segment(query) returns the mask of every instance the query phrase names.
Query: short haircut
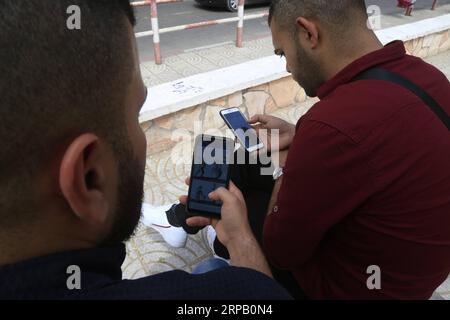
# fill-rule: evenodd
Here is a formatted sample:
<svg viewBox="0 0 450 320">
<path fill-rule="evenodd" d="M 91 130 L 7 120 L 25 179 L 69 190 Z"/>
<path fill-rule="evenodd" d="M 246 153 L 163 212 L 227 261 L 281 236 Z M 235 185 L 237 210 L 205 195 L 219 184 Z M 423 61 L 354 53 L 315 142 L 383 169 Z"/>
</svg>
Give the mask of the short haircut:
<svg viewBox="0 0 450 320">
<path fill-rule="evenodd" d="M 34 177 L 58 147 L 83 133 L 93 133 L 110 143 L 114 152 L 119 152 L 127 145 L 128 137 L 124 120 L 125 100 L 134 68 L 134 56 L 129 29 L 136 23 L 129 0 L 0 0 L 0 221 L 0 229 L 17 224 L 27 212 L 33 213 Z M 81 30 L 69 30 L 66 23 L 72 13 L 68 13 L 68 7 L 78 5 L 81 13 Z"/>
<path fill-rule="evenodd" d="M 272 0 L 269 15 L 269 26 L 274 18 L 277 24 L 283 31 L 296 32 L 296 26 L 295 22 L 298 17 L 303 17 L 317 20 L 324 24 L 330 31 L 336 34 L 345 33 L 353 23 L 362 21 L 359 18 L 367 19 L 367 12 L 366 5 L 364 0 Z"/>
</svg>

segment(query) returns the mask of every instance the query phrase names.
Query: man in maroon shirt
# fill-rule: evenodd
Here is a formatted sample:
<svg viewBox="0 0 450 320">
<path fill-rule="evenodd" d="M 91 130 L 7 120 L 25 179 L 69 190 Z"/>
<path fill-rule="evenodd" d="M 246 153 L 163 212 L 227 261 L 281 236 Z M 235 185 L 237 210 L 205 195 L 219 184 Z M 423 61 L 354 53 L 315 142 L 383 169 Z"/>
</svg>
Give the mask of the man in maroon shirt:
<svg viewBox="0 0 450 320">
<path fill-rule="evenodd" d="M 424 101 L 404 87 L 387 81 L 373 80 L 352 81 L 364 71 L 377 66 L 395 73 L 414 83 L 430 95 L 446 114 L 450 114 L 450 83 L 440 71 L 418 58 L 406 55 L 403 43 L 398 41 L 383 47 L 372 30 L 367 27 L 367 15 L 364 1 L 274 0 L 269 18 L 276 54 L 286 57 L 288 70 L 309 96 L 318 96 L 321 100 L 294 126 L 274 117 L 259 115 L 250 120 L 260 129 L 280 129 L 280 149 L 289 150 L 282 176 L 275 184 L 263 232 L 265 253 L 273 265 L 291 271 L 300 286 L 309 298 L 324 299 L 428 299 L 450 272 L 450 131 Z M 224 210 L 246 210 L 245 205 L 233 204 L 224 197 Z M 218 238 L 224 238 L 219 229 Z"/>
</svg>

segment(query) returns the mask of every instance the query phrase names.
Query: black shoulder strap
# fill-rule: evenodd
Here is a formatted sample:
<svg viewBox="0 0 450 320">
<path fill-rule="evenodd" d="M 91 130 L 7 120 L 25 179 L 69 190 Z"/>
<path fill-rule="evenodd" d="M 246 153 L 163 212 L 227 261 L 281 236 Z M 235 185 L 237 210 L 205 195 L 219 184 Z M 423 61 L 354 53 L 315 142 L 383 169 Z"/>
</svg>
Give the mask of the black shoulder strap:
<svg viewBox="0 0 450 320">
<path fill-rule="evenodd" d="M 355 77 L 352 81 L 365 80 L 380 80 L 390 82 L 401 86 L 413 93 L 421 99 L 437 116 L 443 123 L 447 128 L 450 132 L 450 118 L 440 105 L 427 93 L 421 88 L 407 79 L 395 73 L 389 71 L 382 68 L 373 68 L 365 71 Z"/>
</svg>

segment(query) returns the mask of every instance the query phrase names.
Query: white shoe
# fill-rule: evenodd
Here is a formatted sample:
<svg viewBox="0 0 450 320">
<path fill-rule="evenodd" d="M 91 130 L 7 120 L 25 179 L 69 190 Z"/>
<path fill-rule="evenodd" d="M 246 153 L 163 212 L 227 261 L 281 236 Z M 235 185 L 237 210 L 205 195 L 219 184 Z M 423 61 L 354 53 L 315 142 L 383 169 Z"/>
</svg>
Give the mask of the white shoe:
<svg viewBox="0 0 450 320">
<path fill-rule="evenodd" d="M 210 225 L 206 227 L 206 235 L 208 244 L 212 252 L 213 252 L 214 258 L 222 259 L 230 264 L 230 260 L 229 259 L 225 259 L 217 255 L 216 254 L 214 250 L 214 243 L 217 236 L 215 229 Z"/>
<path fill-rule="evenodd" d="M 143 212 L 142 223 L 145 225 L 154 229 L 160 233 L 166 242 L 171 246 L 175 248 L 184 248 L 186 244 L 187 238 L 187 234 L 182 227 L 174 227 L 168 222 L 166 213 L 173 205 L 167 205 L 156 207 L 146 203 L 142 204 L 142 214 Z"/>
<path fill-rule="evenodd" d="M 208 245 L 215 256 L 214 246 L 214 242 L 216 238 L 216 232 L 214 228 L 210 225 L 206 227 L 206 236 L 208 244 Z"/>
</svg>

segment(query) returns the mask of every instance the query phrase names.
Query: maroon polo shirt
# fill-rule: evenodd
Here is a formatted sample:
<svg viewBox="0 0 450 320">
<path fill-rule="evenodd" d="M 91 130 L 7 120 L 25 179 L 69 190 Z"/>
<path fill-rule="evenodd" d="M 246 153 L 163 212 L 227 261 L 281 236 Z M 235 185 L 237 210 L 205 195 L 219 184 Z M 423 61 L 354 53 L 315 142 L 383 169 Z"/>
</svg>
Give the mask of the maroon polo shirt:
<svg viewBox="0 0 450 320">
<path fill-rule="evenodd" d="M 420 59 L 406 54 L 403 42 L 396 41 L 355 61 L 322 86 L 317 94 L 321 100 L 298 121 L 296 134 L 289 152 L 277 204 L 278 210 L 267 216 L 264 233 L 265 250 L 272 263 L 281 268 L 291 270 L 309 298 L 356 299 L 388 298 L 411 299 L 427 299 L 450 273 L 450 133 L 438 118 L 417 96 L 397 85 L 376 80 L 349 81 L 359 73 L 371 67 L 378 66 L 401 75 L 418 85 L 427 92 L 450 114 L 450 83 L 442 72 Z M 367 282 L 374 284 L 369 267 L 374 265 L 380 268 L 381 290 L 368 290 Z"/>
</svg>

